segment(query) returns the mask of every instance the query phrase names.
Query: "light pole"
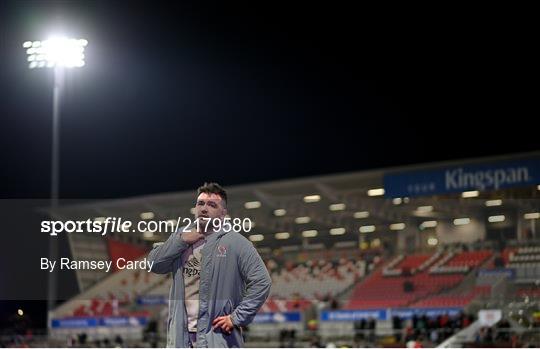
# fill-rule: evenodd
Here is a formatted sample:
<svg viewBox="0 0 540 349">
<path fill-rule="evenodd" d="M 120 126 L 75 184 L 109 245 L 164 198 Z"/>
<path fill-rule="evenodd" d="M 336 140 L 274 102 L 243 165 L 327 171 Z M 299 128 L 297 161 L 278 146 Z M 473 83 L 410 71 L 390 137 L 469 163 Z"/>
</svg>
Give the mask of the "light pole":
<svg viewBox="0 0 540 349">
<path fill-rule="evenodd" d="M 23 48 L 25 48 L 28 55 L 29 68 L 54 68 L 53 105 L 52 148 L 51 177 L 51 191 L 50 200 L 51 212 L 54 213 L 58 205 L 59 193 L 59 149 L 60 135 L 59 131 L 60 121 L 60 102 L 64 86 L 64 69 L 82 67 L 85 65 L 84 54 L 84 50 L 88 43 L 86 39 L 74 39 L 63 37 L 53 37 L 43 41 L 27 41 L 23 43 Z M 52 311 L 55 306 L 57 290 L 57 282 L 55 273 L 49 273 L 47 309 L 47 325 L 50 332 Z M 58 253 L 58 246 L 56 238 L 49 238 L 49 256 L 50 260 L 56 261 Z"/>
</svg>

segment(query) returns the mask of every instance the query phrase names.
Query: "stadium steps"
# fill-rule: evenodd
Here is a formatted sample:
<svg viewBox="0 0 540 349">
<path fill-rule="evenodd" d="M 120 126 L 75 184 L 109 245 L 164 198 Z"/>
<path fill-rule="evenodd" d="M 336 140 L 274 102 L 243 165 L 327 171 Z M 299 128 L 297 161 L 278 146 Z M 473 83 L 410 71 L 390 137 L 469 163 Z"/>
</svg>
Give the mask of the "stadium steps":
<svg viewBox="0 0 540 349">
<path fill-rule="evenodd" d="M 454 288 L 458 287 L 462 283 L 458 283 L 458 284 L 450 288 L 447 288 L 441 289 L 426 296 L 419 296 L 416 298 L 408 302 L 405 306 L 405 307 L 409 307 L 423 300 L 424 299 L 432 297 L 441 295 L 446 294 L 450 291 L 451 292 Z M 446 253 L 443 253 L 440 257 L 436 259 L 428 266 L 427 270 L 429 270 L 430 266 L 432 266 L 438 262 L 440 260 L 446 256 Z"/>
<path fill-rule="evenodd" d="M 351 297 L 352 297 L 357 286 L 358 285 L 374 275 L 375 273 L 384 267 L 384 261 L 380 261 L 382 262 L 379 262 L 379 266 L 375 268 L 370 272 L 368 273 L 366 270 L 366 274 L 348 287 L 348 288 L 337 294 L 336 294 L 334 298 L 338 300 L 343 300 L 341 308 L 342 307 L 343 309 L 343 305 L 348 304 Z"/>
<path fill-rule="evenodd" d="M 454 304 L 455 306 L 469 304 L 480 297 L 485 293 L 490 291 L 490 286 L 479 286 L 477 283 L 477 270 L 491 264 L 494 257 L 493 255 L 485 259 L 477 268 L 472 270 L 466 275 L 462 281 L 450 288 L 442 289 L 438 292 L 431 294 L 426 298 L 418 299 L 417 301 L 407 304 L 410 306 L 426 306 L 426 302 L 431 302 L 435 306 L 440 306 L 436 304 L 446 304 L 450 305 Z M 452 299 L 455 298 L 455 304 Z"/>
<path fill-rule="evenodd" d="M 358 283 L 362 282 L 365 279 L 361 279 L 359 280 L 348 288 L 335 296 L 334 298 L 338 300 L 343 300 L 343 304 L 346 304 L 352 296 L 355 289 Z"/>
<path fill-rule="evenodd" d="M 463 279 L 464 280 L 455 287 L 445 291 L 444 293 L 450 295 L 457 295 L 464 294 L 473 290 L 477 285 L 477 276 L 476 274 L 478 270 L 485 268 L 492 264 L 495 257 L 496 256 L 492 255 L 484 261 L 476 268 L 469 272 L 467 276 Z"/>
<path fill-rule="evenodd" d="M 447 339 L 437 346 L 436 348 L 461 348 L 463 343 L 472 343 L 478 330 L 482 327 L 479 320 L 476 320 L 470 325 Z"/>
</svg>

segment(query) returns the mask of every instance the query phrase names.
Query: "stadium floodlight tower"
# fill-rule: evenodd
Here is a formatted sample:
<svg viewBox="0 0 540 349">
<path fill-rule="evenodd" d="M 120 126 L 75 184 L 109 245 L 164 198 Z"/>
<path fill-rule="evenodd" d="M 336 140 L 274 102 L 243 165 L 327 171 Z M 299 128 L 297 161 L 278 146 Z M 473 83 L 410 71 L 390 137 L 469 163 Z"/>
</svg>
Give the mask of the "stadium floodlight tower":
<svg viewBox="0 0 540 349">
<path fill-rule="evenodd" d="M 79 68 L 85 66 L 84 51 L 88 43 L 87 39 L 75 39 L 58 36 L 42 41 L 27 41 L 23 43 L 23 48 L 25 48 L 28 55 L 27 60 L 28 60 L 30 69 L 39 68 L 54 68 L 53 107 L 53 136 L 52 155 L 51 178 L 51 203 L 53 208 L 57 207 L 58 195 L 58 178 L 59 158 L 58 154 L 59 146 L 59 132 L 60 100 L 64 83 L 64 68 Z"/>
<path fill-rule="evenodd" d="M 79 68 L 85 66 L 84 53 L 85 48 L 88 44 L 87 39 L 74 39 L 61 36 L 57 36 L 41 41 L 27 41 L 23 43 L 23 48 L 25 48 L 28 55 L 27 59 L 30 69 L 41 68 L 54 68 L 53 105 L 52 150 L 51 177 L 51 212 L 55 211 L 58 205 L 59 193 L 59 147 L 60 101 L 64 85 L 64 72 L 66 68 Z M 56 300 L 56 273 L 49 273 L 48 296 L 48 326 L 50 329 L 52 310 L 54 309 Z M 50 260 L 57 261 L 58 249 L 57 240 L 54 238 L 49 238 L 49 248 Z"/>
</svg>

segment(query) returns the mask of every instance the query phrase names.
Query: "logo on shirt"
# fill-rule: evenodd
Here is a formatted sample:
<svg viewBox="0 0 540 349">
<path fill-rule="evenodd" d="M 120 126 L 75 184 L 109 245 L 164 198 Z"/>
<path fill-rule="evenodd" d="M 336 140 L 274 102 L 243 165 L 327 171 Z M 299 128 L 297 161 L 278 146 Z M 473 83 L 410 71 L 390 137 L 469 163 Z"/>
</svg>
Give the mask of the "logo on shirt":
<svg viewBox="0 0 540 349">
<path fill-rule="evenodd" d="M 222 245 L 219 245 L 217 249 L 218 251 L 218 255 L 217 253 L 216 257 L 226 257 L 226 253 L 227 253 L 226 247 Z"/>
<path fill-rule="evenodd" d="M 186 263 L 183 269 L 183 273 L 189 277 L 196 276 L 200 276 L 200 271 L 201 267 L 200 262 L 197 258 L 190 258 Z"/>
</svg>

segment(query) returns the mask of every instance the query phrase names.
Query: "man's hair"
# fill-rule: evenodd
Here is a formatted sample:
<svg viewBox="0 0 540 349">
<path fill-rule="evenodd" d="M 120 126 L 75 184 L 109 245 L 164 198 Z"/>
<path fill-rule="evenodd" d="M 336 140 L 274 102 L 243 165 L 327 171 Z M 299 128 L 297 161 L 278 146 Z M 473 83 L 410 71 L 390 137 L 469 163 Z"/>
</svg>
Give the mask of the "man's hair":
<svg viewBox="0 0 540 349">
<path fill-rule="evenodd" d="M 199 187 L 197 192 L 199 196 L 201 193 L 212 194 L 216 194 L 220 196 L 225 203 L 226 205 L 227 203 L 227 194 L 225 190 L 217 183 L 213 182 L 207 183 L 209 182 L 205 182 L 201 187 Z"/>
</svg>

